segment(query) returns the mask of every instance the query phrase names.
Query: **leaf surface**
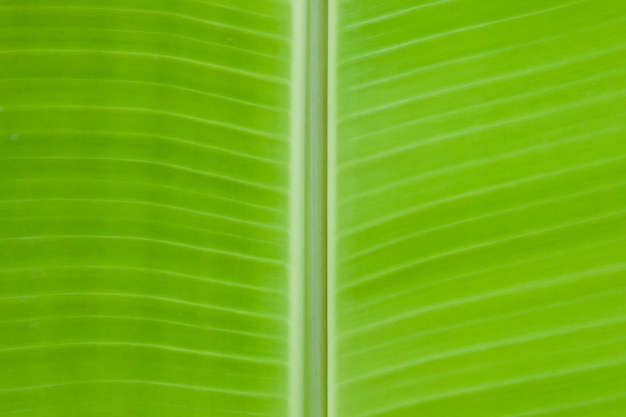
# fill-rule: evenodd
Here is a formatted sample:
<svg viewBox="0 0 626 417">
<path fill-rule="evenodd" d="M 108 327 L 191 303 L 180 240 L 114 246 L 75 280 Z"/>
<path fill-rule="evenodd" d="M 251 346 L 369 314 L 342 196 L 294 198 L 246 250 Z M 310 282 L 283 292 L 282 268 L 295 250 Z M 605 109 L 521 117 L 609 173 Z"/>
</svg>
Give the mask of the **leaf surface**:
<svg viewBox="0 0 626 417">
<path fill-rule="evenodd" d="M 331 415 L 357 417 L 423 416 L 427 417 L 617 416 L 624 410 L 625 325 L 626 138 L 626 58 L 623 1 L 535 1 L 496 2 L 481 0 L 386 1 L 335 1 L 334 76 L 331 92 L 336 110 L 332 127 L 334 186 L 331 229 L 334 249 L 330 297 L 335 302 L 331 325 Z"/>
<path fill-rule="evenodd" d="M 0 375 L 0 416 L 286 416 L 289 396 L 290 236 L 292 77 L 292 5 L 286 1 L 157 0 L 1 0 L 0 5 Z"/>
</svg>

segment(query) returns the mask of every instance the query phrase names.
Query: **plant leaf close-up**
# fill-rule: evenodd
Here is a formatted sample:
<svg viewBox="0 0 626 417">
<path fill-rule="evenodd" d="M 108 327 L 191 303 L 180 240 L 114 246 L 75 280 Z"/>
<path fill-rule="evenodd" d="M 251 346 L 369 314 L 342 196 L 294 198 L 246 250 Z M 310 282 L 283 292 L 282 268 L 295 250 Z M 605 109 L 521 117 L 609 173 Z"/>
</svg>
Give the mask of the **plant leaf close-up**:
<svg viewBox="0 0 626 417">
<path fill-rule="evenodd" d="M 0 415 L 65 416 L 180 416 L 287 415 L 289 382 L 289 320 L 291 76 L 291 5 L 287 2 L 253 0 L 240 2 L 147 0 L 4 0 L 0 2 L 0 132 L 1 267 Z"/>
<path fill-rule="evenodd" d="M 622 417 L 626 405 L 626 2 L 617 0 L 0 0 L 0 416 L 127 417 L 409 417 Z"/>
<path fill-rule="evenodd" d="M 626 93 L 626 4 L 621 1 L 389 1 L 340 1 L 337 12 L 335 64 L 335 158 L 333 295 L 336 301 L 334 309 L 333 401 L 338 416 L 484 416 L 622 416 L 626 407 Z"/>
</svg>

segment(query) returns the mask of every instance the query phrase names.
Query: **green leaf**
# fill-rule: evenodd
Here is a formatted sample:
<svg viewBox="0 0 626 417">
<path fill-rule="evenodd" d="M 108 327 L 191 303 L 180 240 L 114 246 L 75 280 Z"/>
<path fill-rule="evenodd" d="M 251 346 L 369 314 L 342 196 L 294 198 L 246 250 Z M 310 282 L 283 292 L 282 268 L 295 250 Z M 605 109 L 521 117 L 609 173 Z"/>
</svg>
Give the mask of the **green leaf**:
<svg viewBox="0 0 626 417">
<path fill-rule="evenodd" d="M 77 0 L 0 0 L 0 370 L 0 415 L 53 416 L 275 416 L 286 415 L 289 401 L 290 251 L 291 126 L 292 62 L 291 7 L 287 2 L 261 1 Z"/>
<path fill-rule="evenodd" d="M 619 416 L 626 407 L 626 259 L 626 3 L 620 0 L 83 0 L 0 0 L 0 416 L 127 417 L 271 417 L 436 417 Z"/>
<path fill-rule="evenodd" d="M 336 247 L 331 284 L 336 303 L 333 316 L 331 384 L 333 415 L 355 417 L 452 416 L 618 416 L 626 405 L 625 307 L 626 233 L 626 103 L 625 4 L 620 1 L 395 1 L 345 0 L 337 4 L 334 97 L 336 105 L 334 218 L 331 223 Z"/>
</svg>

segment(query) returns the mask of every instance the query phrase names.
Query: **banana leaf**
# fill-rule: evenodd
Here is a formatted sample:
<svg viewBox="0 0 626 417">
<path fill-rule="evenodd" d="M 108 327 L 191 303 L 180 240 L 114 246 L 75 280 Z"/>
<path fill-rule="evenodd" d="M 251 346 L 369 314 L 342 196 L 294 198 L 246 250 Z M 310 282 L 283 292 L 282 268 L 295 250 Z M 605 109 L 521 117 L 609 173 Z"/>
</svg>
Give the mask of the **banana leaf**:
<svg viewBox="0 0 626 417">
<path fill-rule="evenodd" d="M 387 0 L 0 0 L 0 416 L 127 417 L 265 417 L 431 417 L 622 416 L 626 403 L 626 4 L 620 0 Z"/>
</svg>

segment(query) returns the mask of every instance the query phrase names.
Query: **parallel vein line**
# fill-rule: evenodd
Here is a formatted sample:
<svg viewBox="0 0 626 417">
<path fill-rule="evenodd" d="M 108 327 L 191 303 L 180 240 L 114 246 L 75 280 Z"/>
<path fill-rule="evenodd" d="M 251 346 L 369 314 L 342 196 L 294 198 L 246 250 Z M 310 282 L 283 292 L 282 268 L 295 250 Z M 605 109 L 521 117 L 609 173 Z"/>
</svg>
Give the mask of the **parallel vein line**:
<svg viewBox="0 0 626 417">
<path fill-rule="evenodd" d="M 230 328 L 225 328 L 200 325 L 177 321 L 153 318 L 132 316 L 114 315 L 62 315 L 58 316 L 37 316 L 24 319 L 4 320 L 0 321 L 0 324 L 7 324 L 30 323 L 44 321 L 57 321 L 78 320 L 85 319 L 90 320 L 94 319 L 111 320 L 132 321 L 149 322 L 161 324 L 165 324 L 196 329 L 212 332 L 224 333 L 231 334 L 259 339 L 266 339 L 270 340 L 283 341 L 282 337 L 266 334 L 249 332 L 237 330 Z"/>
<path fill-rule="evenodd" d="M 372 187 L 363 192 L 355 193 L 349 196 L 340 204 L 343 205 L 352 201 L 374 196 L 405 186 L 413 185 L 423 180 L 430 179 L 437 176 L 464 170 L 470 168 L 480 167 L 485 165 L 535 153 L 536 152 L 553 148 L 568 144 L 590 140 L 602 135 L 619 133 L 625 126 L 611 126 L 605 129 L 601 129 L 573 136 L 567 136 L 565 139 L 528 147 L 509 152 L 503 153 L 489 157 L 471 160 L 467 162 L 457 164 L 422 172 L 416 175 L 393 181 L 377 187 Z M 542 132 L 543 137 L 546 132 L 551 133 L 558 131 L 562 131 L 562 126 Z M 532 137 L 534 140 L 537 136 Z"/>
<path fill-rule="evenodd" d="M 47 344 L 10 347 L 0 349 L 0 353 L 19 352 L 34 350 L 42 350 L 60 348 L 67 348 L 89 346 L 131 347 L 147 348 L 151 349 L 164 350 L 176 353 L 197 355 L 213 357 L 221 359 L 233 360 L 246 362 L 259 363 L 284 366 L 285 362 L 262 357 L 229 354 L 216 352 L 205 350 L 182 348 L 174 346 L 145 343 L 123 342 L 63 342 L 65 343 Z"/>
<path fill-rule="evenodd" d="M 598 242 L 591 245 L 584 245 L 580 247 L 570 248 L 554 252 L 549 252 L 549 255 L 533 256 L 528 256 L 519 260 L 498 264 L 494 266 L 454 275 L 438 280 L 422 283 L 416 283 L 408 289 L 395 292 L 378 298 L 372 302 L 365 302 L 346 310 L 348 312 L 356 312 L 366 310 L 372 305 L 390 301 L 425 289 L 448 284 L 459 280 L 482 276 L 486 274 L 493 273 L 513 267 L 520 267 L 530 265 L 538 261 L 545 261 L 552 260 L 564 255 L 572 255 L 586 253 L 593 249 L 605 248 L 609 245 L 622 244 L 626 241 L 626 238 L 616 239 Z"/>
<path fill-rule="evenodd" d="M 431 3 L 422 4 L 406 8 L 396 11 L 388 13 L 372 18 L 364 20 L 351 24 L 343 26 L 343 30 L 347 31 L 362 27 L 370 24 L 377 23 L 407 14 L 417 10 L 433 7 L 452 2 L 453 0 L 438 0 Z"/>
<path fill-rule="evenodd" d="M 481 188 L 474 189 L 448 197 L 432 201 L 409 208 L 361 225 L 345 231 L 338 235 L 339 239 L 346 237 L 367 229 L 384 224 L 389 222 L 418 212 L 424 209 L 434 207 L 446 203 L 461 200 L 469 197 L 473 197 L 537 181 L 548 179 L 583 170 L 600 167 L 624 160 L 626 155 L 619 155 L 613 157 L 597 160 L 593 162 L 573 166 L 557 170 L 524 177 L 519 179 Z"/>
<path fill-rule="evenodd" d="M 169 37 L 186 41 L 190 41 L 212 46 L 228 49 L 239 52 L 279 60 L 284 60 L 284 57 L 265 53 L 255 50 L 236 47 L 230 44 L 211 42 L 197 38 L 171 33 L 166 32 L 146 31 L 125 29 L 105 28 L 92 29 L 82 28 L 70 28 L 64 27 L 61 29 L 47 29 L 45 30 L 61 31 L 64 33 L 68 32 L 105 33 L 117 33 L 140 34 L 155 36 Z M 14 35 L 19 32 L 14 28 L 0 28 L 0 32 L 6 32 Z M 38 34 L 39 28 L 27 28 L 18 30 L 26 32 L 33 31 Z"/>
<path fill-rule="evenodd" d="M 372 322 L 366 325 L 357 327 L 341 334 L 339 337 L 344 338 L 396 323 L 409 318 L 414 318 L 435 311 L 440 311 L 460 306 L 513 294 L 525 292 L 530 292 L 561 285 L 604 274 L 610 274 L 626 270 L 626 263 L 603 266 L 582 272 L 567 274 L 555 277 L 551 277 L 484 292 L 484 293 L 457 298 L 440 303 L 429 305 L 405 312 L 397 315 L 392 318 Z"/>
<path fill-rule="evenodd" d="M 381 369 L 342 381 L 339 385 L 344 386 L 355 384 L 363 381 L 375 379 L 400 371 L 419 366 L 425 364 L 465 355 L 529 342 L 557 337 L 582 331 L 599 327 L 608 327 L 626 322 L 626 316 L 621 316 L 600 320 L 594 321 L 590 323 L 570 325 L 547 330 L 546 331 L 490 341 L 454 349 L 425 356 L 396 365 Z"/>
<path fill-rule="evenodd" d="M 39 298 L 72 297 L 108 297 L 131 298 L 159 301 L 167 303 L 171 303 L 234 314 L 275 321 L 285 321 L 284 317 L 279 315 L 259 313 L 252 311 L 226 307 L 213 304 L 193 302 L 181 299 L 175 298 L 152 295 L 114 292 L 59 292 L 57 293 L 50 293 L 44 294 L 40 293 L 19 295 L 0 297 L 0 302 L 7 301 L 13 301 L 34 300 Z"/>
<path fill-rule="evenodd" d="M 437 226 L 421 230 L 392 239 L 387 240 L 376 245 L 369 246 L 359 251 L 352 252 L 347 256 L 341 259 L 339 263 L 345 263 L 388 247 L 408 240 L 416 237 L 466 224 L 491 218 L 503 214 L 513 213 L 548 204 L 590 195 L 598 192 L 616 189 L 625 186 L 626 182 L 620 182 L 606 186 L 560 196 L 554 198 L 546 199 L 527 204 L 490 212 L 478 216 L 474 216 Z"/>
<path fill-rule="evenodd" d="M 578 401 L 565 403 L 561 403 L 557 406 L 547 407 L 510 415 L 509 417 L 523 417 L 538 416 L 552 413 L 558 411 L 574 409 L 585 406 L 597 404 L 605 404 L 609 402 L 620 400 L 626 398 L 626 393 L 622 394 L 598 397 L 590 400 Z"/>
<path fill-rule="evenodd" d="M 44 81 L 49 81 L 55 83 L 72 81 L 83 82 L 112 83 L 134 85 L 144 85 L 164 88 L 187 92 L 239 104 L 252 108 L 256 108 L 272 112 L 276 114 L 286 113 L 284 109 L 277 107 L 266 105 L 251 101 L 236 98 L 212 92 L 182 86 L 182 85 L 152 81 L 145 81 L 133 79 L 93 78 L 73 77 L 65 76 L 63 77 L 39 77 L 17 78 L 1 78 L 0 82 L 5 83 L 21 82 Z M 5 111 L 7 106 L 5 105 Z"/>
<path fill-rule="evenodd" d="M 238 234 L 224 232 L 220 232 L 207 228 L 202 228 L 190 226 L 183 223 L 170 222 L 151 219 L 146 218 L 146 216 L 136 216 L 134 217 L 122 215 L 117 215 L 113 213 L 108 213 L 107 218 L 111 220 L 140 224 L 167 226 L 177 229 L 188 230 L 212 236 L 219 236 L 225 238 L 233 238 L 241 241 L 261 243 L 268 246 L 277 247 L 281 245 L 274 239 L 259 239 L 242 233 Z M 6 215 L 4 219 L 10 219 L 10 221 L 31 221 L 44 221 L 48 223 L 77 220 L 82 218 L 93 220 L 94 214 L 84 215 L 73 214 L 65 215 L 54 215 L 12 216 Z M 2 204 L 2 200 L 0 200 L 0 205 Z"/>
<path fill-rule="evenodd" d="M 444 252 L 437 253 L 433 255 L 392 266 L 384 269 L 373 274 L 366 275 L 361 278 L 339 288 L 338 291 L 343 291 L 383 277 L 387 275 L 408 269 L 421 264 L 459 254 L 496 245 L 547 233 L 551 233 L 561 229 L 575 227 L 602 220 L 612 217 L 617 217 L 626 213 L 626 209 L 601 215 L 565 223 L 545 228 L 536 229 L 529 232 L 517 234 L 503 238 L 494 240 L 490 240 Z"/>
<path fill-rule="evenodd" d="M 38 129 L 20 129 L 19 131 L 24 134 L 32 133 L 35 134 L 76 134 L 88 136 L 91 135 L 120 135 L 139 138 L 147 140 L 152 139 L 160 139 L 179 143 L 191 146 L 223 153 L 243 158 L 280 166 L 287 165 L 281 161 L 247 153 L 240 152 L 230 149 L 189 140 L 185 138 L 147 133 L 107 130 L 80 130 L 58 129 L 36 130 Z M 5 133 L 9 131 L 0 130 L 0 133 Z"/>
<path fill-rule="evenodd" d="M 622 358 L 618 358 L 605 361 L 597 361 L 593 363 L 564 369 L 565 370 L 543 372 L 530 376 L 514 378 L 494 383 L 475 385 L 469 388 L 447 391 L 440 394 L 432 395 L 415 400 L 404 402 L 400 404 L 371 411 L 361 415 L 360 417 L 370 417 L 393 411 L 407 408 L 428 402 L 446 398 L 452 399 L 458 396 L 486 391 L 513 385 L 545 379 L 553 379 L 564 376 L 623 365 L 626 363 L 626 359 Z"/>
<path fill-rule="evenodd" d="M 138 205 L 152 207 L 156 207 L 178 211 L 199 215 L 205 217 L 209 217 L 229 221 L 235 223 L 248 225 L 268 230 L 280 231 L 280 227 L 268 225 L 264 223 L 240 219 L 240 218 L 215 214 L 207 212 L 190 209 L 179 206 L 170 205 L 144 201 L 133 200 L 111 199 L 77 198 L 37 198 L 33 199 L 20 199 L 4 200 L 0 199 L 0 204 L 39 203 L 43 201 L 50 202 L 67 202 L 90 203 L 100 203 L 123 204 Z"/>
<path fill-rule="evenodd" d="M 374 106 L 345 116 L 339 121 L 351 120 L 371 115 L 378 112 L 385 111 L 401 106 L 419 101 L 428 98 L 440 96 L 446 94 L 467 90 L 475 87 L 487 85 L 502 81 L 531 75 L 580 63 L 589 60 L 622 51 L 626 48 L 623 44 L 619 46 L 610 48 L 564 59 L 515 71 L 509 72 L 486 78 L 476 80 L 461 84 L 457 84 L 452 86 L 419 94 L 414 96 Z M 609 73 L 617 73 L 624 72 L 624 68 L 620 68 Z"/>
<path fill-rule="evenodd" d="M 541 45 L 566 38 L 575 35 L 586 33 L 615 24 L 621 24 L 626 18 L 620 18 L 618 19 L 587 27 L 583 29 L 548 37 L 542 37 L 535 41 L 527 42 L 501 48 L 491 49 L 486 52 L 480 52 L 446 60 L 442 60 L 403 72 L 399 72 L 376 79 L 360 83 L 356 83 L 348 87 L 346 91 L 357 91 L 382 84 L 414 76 L 420 73 L 422 73 L 456 64 L 470 62 L 476 60 L 527 47 Z"/>
<path fill-rule="evenodd" d="M 19 157 L 10 157 L 0 158 L 0 161 L 40 160 L 47 160 L 62 161 L 66 160 L 77 161 L 101 161 L 114 162 L 142 164 L 164 168 L 182 171 L 225 181 L 239 184 L 268 191 L 280 193 L 285 193 L 284 189 L 257 182 L 245 180 L 225 175 L 218 174 L 213 172 L 194 169 L 186 166 L 162 162 L 157 162 L 154 160 L 143 159 L 121 158 L 93 156 L 87 157 L 53 156 L 21 156 Z"/>
<path fill-rule="evenodd" d="M 149 385 L 162 386 L 166 387 L 218 393 L 243 396 L 270 398 L 283 398 L 274 394 L 269 394 L 257 391 L 234 390 L 210 387 L 182 384 L 159 381 L 122 379 L 103 379 L 101 380 L 89 380 L 54 384 L 36 385 L 21 387 L 0 389 L 0 392 L 17 392 L 66 387 L 79 385 L 98 384 L 128 384 Z"/>
<path fill-rule="evenodd" d="M 112 12 L 126 14 L 134 13 L 144 15 L 151 15 L 162 16 L 168 18 L 176 18 L 235 31 L 269 39 L 281 41 L 286 41 L 287 38 L 273 34 L 249 29 L 243 26 L 237 26 L 183 14 L 166 11 L 125 8 L 101 7 L 71 6 L 51 6 L 37 5 L 35 6 L 0 6 L 0 10 L 67 10 L 71 10 L 85 12 Z"/>
<path fill-rule="evenodd" d="M 618 90 L 612 92 L 562 105 L 555 106 L 542 110 L 504 119 L 497 121 L 462 129 L 412 142 L 406 145 L 399 146 L 373 155 L 360 158 L 344 164 L 340 168 L 343 170 L 377 160 L 387 158 L 434 143 L 457 138 L 466 135 L 477 133 L 527 121 L 574 109 L 581 108 L 607 100 L 622 98 L 626 98 L 626 90 Z"/>
<path fill-rule="evenodd" d="M 40 241 L 62 239 L 82 239 L 121 240 L 152 243 L 173 246 L 186 249 L 210 253 L 228 256 L 235 258 L 239 258 L 257 262 L 279 266 L 285 266 L 284 262 L 275 259 L 257 256 L 248 255 L 236 252 L 201 246 L 180 243 L 180 242 L 165 240 L 131 236 L 101 235 L 37 235 L 16 237 L 4 238 L 0 238 L 0 241 Z"/>
<path fill-rule="evenodd" d="M 430 114 L 426 116 L 413 119 L 409 121 L 400 123 L 381 129 L 371 131 L 365 134 L 350 138 L 350 141 L 358 141 L 363 139 L 380 135 L 382 133 L 389 133 L 403 128 L 418 126 L 425 122 L 468 112 L 479 109 L 489 108 L 498 105 L 515 102 L 522 99 L 539 97 L 548 93 L 559 92 L 576 86 L 580 89 L 582 84 L 606 79 L 614 75 L 620 75 L 626 72 L 624 68 L 600 73 L 596 73 L 587 77 L 582 77 L 572 81 L 560 84 L 555 83 L 548 87 L 524 92 L 524 93 L 506 96 L 491 100 L 486 100 L 475 104 L 452 110 Z"/>
<path fill-rule="evenodd" d="M 124 271 L 149 272 L 166 275 L 177 278 L 187 279 L 214 284 L 227 286 L 235 288 L 284 296 L 284 292 L 262 287 L 244 284 L 237 281 L 222 280 L 218 279 L 193 275 L 183 273 L 169 270 L 155 268 L 105 265 L 81 264 L 79 265 L 74 264 L 68 265 L 61 265 L 47 266 L 42 270 L 53 270 L 76 269 L 80 270 L 85 269 Z M 22 272 L 32 271 L 34 267 L 30 266 L 29 267 L 8 269 L 0 268 L 0 274 L 6 273 L 10 274 Z"/>
<path fill-rule="evenodd" d="M 22 105 L 12 105 L 11 108 L 18 109 L 48 109 L 52 108 L 59 109 L 75 109 L 82 110 L 89 109 L 107 111 L 132 112 L 139 113 L 144 113 L 177 118 L 225 128 L 245 133 L 259 136 L 268 139 L 278 141 L 283 141 L 284 137 L 280 135 L 272 134 L 264 131 L 248 128 L 242 126 L 205 118 L 194 116 L 188 114 L 137 107 L 109 106 L 86 105 L 51 104 L 27 104 Z"/>
<path fill-rule="evenodd" d="M 461 322 L 446 326 L 440 326 L 430 330 L 414 332 L 407 336 L 400 338 L 385 340 L 381 343 L 371 344 L 360 349 L 352 349 L 342 357 L 347 358 L 356 357 L 378 351 L 409 342 L 415 342 L 417 345 L 423 337 L 455 331 L 476 325 L 497 322 L 523 316 L 529 314 L 545 311 L 553 311 L 558 308 L 575 305 L 594 300 L 604 299 L 607 297 L 619 295 L 626 293 L 626 289 L 617 290 L 613 289 L 590 296 L 587 295 L 566 301 L 517 310 L 513 312 L 504 314 L 490 315 L 488 317 Z"/>
<path fill-rule="evenodd" d="M 562 5 L 552 7 L 500 19 L 455 29 L 448 31 L 425 36 L 405 42 L 395 44 L 395 45 L 378 49 L 351 57 L 341 62 L 340 65 L 369 58 L 401 49 L 421 43 L 446 37 L 452 35 L 471 31 L 499 24 L 531 17 L 551 12 L 589 1 L 590 0 L 578 0 L 573 2 Z"/>
<path fill-rule="evenodd" d="M 44 184 L 48 182 L 53 182 L 57 185 L 59 182 L 72 183 L 79 183 L 87 181 L 91 184 L 112 184 L 130 186 L 153 187 L 159 190 L 175 191 L 185 194 L 190 194 L 213 200 L 226 201 L 230 203 L 252 208 L 271 213 L 283 213 L 280 209 L 274 207 L 257 204 L 226 197 L 216 194 L 211 194 L 165 184 L 160 184 L 143 181 L 127 181 L 103 179 L 93 179 L 75 178 L 67 179 L 58 177 L 54 179 L 47 178 L 25 178 L 0 178 L 0 184 L 26 184 L 30 183 L 39 184 Z M 0 199 L 0 204 L 6 201 L 20 201 L 24 202 L 31 201 L 36 201 L 35 199 L 17 200 L 6 200 Z M 237 219 L 237 217 L 225 216 L 230 218 Z M 256 222 L 263 226 L 265 223 Z M 205 213 L 209 216 L 209 211 Z M 176 207 L 185 207 L 183 206 L 173 206 Z"/>
<path fill-rule="evenodd" d="M 103 54 L 132 56 L 154 59 L 155 57 L 173 60 L 215 69 L 220 71 L 232 73 L 273 83 L 287 86 L 288 82 L 286 79 L 248 71 L 239 69 L 235 67 L 230 67 L 199 60 L 170 55 L 141 52 L 120 51 L 96 49 L 92 50 L 86 49 L 61 49 L 47 48 L 45 49 L 30 49 L 8 50 L 0 50 L 0 54 L 9 55 L 13 54 L 36 53 L 75 54 L 88 54 L 103 55 Z"/>
</svg>

